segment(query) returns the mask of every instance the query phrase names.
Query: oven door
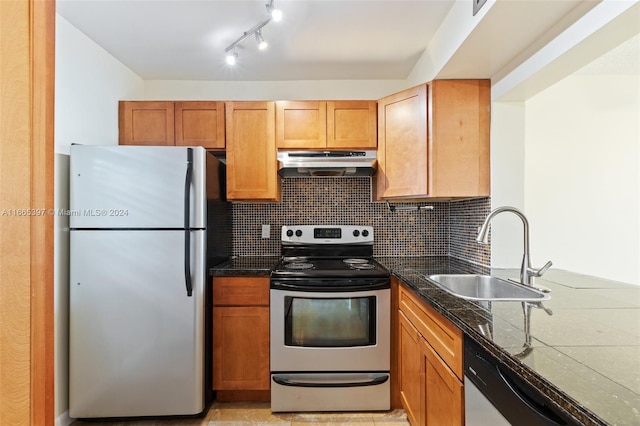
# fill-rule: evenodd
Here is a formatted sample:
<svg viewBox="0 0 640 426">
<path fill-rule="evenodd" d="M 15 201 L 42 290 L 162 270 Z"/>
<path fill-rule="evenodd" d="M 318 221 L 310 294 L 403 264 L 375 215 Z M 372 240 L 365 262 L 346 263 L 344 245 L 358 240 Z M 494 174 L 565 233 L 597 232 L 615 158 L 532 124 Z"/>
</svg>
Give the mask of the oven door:
<svg viewBox="0 0 640 426">
<path fill-rule="evenodd" d="M 282 286 L 273 285 L 270 291 L 271 305 L 270 314 L 271 318 L 271 372 L 364 371 L 389 371 L 390 361 L 390 291 L 387 280 L 386 286 L 372 286 L 377 289 L 358 290 L 358 286 L 340 286 L 338 281 L 333 280 L 335 285 L 321 287 L 321 291 L 310 291 L 310 287 L 284 290 Z"/>
</svg>

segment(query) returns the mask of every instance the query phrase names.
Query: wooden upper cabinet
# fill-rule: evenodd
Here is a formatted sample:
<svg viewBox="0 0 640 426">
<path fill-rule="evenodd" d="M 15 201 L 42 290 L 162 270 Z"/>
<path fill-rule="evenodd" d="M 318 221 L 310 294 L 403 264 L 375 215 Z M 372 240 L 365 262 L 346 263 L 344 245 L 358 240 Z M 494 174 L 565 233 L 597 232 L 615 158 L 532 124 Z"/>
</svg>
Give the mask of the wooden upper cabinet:
<svg viewBox="0 0 640 426">
<path fill-rule="evenodd" d="M 327 105 L 327 148 L 362 149 L 371 149 L 375 150 L 377 146 L 377 105 L 375 101 L 330 101 L 326 103 Z"/>
<path fill-rule="evenodd" d="M 225 104 L 226 116 L 226 127 L 227 141 L 226 145 L 227 167 L 227 199 L 232 200 L 251 200 L 278 201 L 280 197 L 280 191 L 279 178 L 277 172 L 277 152 L 275 140 L 275 107 L 274 102 L 229 102 Z"/>
<path fill-rule="evenodd" d="M 201 146 L 208 149 L 225 149 L 225 123 L 224 102 L 202 101 L 194 101 L 192 102 L 175 102 L 175 145 L 180 146 Z"/>
<path fill-rule="evenodd" d="M 430 195 L 434 197 L 490 196 L 490 80 L 435 80 L 430 83 L 429 140 L 430 154 L 432 159 L 430 170 Z"/>
<path fill-rule="evenodd" d="M 311 148 L 326 148 L 326 129 L 327 117 L 326 102 L 302 101 L 276 101 L 276 136 L 278 148 L 300 149 Z"/>
<path fill-rule="evenodd" d="M 277 101 L 276 106 L 276 131 L 277 147 L 287 149 L 376 149 L 377 143 L 377 105 L 375 101 Z"/>
<path fill-rule="evenodd" d="M 168 101 L 119 101 L 119 144 L 126 145 L 171 146 L 202 146 L 208 149 L 225 149 L 225 125 L 224 102 L 204 101 L 176 102 Z"/>
<path fill-rule="evenodd" d="M 119 101 L 119 143 L 122 145 L 140 145 L 159 146 L 174 145 L 174 103 L 161 101 Z"/>
<path fill-rule="evenodd" d="M 436 80 L 378 100 L 378 170 L 376 178 L 376 199 L 479 197 L 490 195 L 489 133 L 490 129 L 490 80 Z"/>
<path fill-rule="evenodd" d="M 428 195 L 428 160 L 427 137 L 427 85 L 421 85 L 384 98 L 378 101 L 378 151 L 377 155 L 378 167 L 376 178 L 376 194 L 379 199 L 399 197 L 424 196 Z"/>
</svg>

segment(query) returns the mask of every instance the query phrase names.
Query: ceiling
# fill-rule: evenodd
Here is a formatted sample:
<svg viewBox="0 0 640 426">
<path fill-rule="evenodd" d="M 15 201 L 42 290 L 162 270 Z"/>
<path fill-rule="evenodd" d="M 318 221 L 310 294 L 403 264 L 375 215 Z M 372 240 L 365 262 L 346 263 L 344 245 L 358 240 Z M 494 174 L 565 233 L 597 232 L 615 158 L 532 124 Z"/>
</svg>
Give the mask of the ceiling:
<svg viewBox="0 0 640 426">
<path fill-rule="evenodd" d="M 282 22 L 270 22 L 261 30 L 269 44 L 267 51 L 259 51 L 254 37 L 250 37 L 238 46 L 238 63 L 232 68 L 225 63 L 225 48 L 267 17 L 265 0 L 57 0 L 57 13 L 145 80 L 277 81 L 282 80 L 382 80 L 407 78 L 454 6 L 457 0 L 275 0 L 275 5 L 284 12 Z M 545 41 L 542 35 L 560 31 L 572 21 L 565 18 L 586 2 L 578 0 L 546 0 L 542 8 L 540 0 L 497 0 L 493 18 L 466 39 L 456 55 L 442 67 L 444 78 L 490 78 L 510 64 L 515 67 L 513 59 L 526 48 Z M 469 16 L 473 5 L 468 0 Z"/>
</svg>

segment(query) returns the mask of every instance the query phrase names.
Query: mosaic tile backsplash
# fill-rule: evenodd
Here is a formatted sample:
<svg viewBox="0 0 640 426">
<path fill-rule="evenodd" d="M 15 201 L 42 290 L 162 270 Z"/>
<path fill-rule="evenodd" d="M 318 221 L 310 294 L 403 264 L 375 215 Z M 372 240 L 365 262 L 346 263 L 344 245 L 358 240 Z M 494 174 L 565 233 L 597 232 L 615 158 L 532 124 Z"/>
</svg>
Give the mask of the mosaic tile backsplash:
<svg viewBox="0 0 640 426">
<path fill-rule="evenodd" d="M 371 177 L 338 178 L 328 177 L 288 178 L 281 181 L 282 201 L 278 203 L 233 203 L 233 255 L 238 256 L 280 256 L 280 230 L 282 225 L 298 225 L 311 224 L 330 225 L 339 224 L 368 225 L 374 227 L 374 256 L 435 256 L 448 255 L 483 265 L 490 265 L 490 250 L 488 246 L 481 246 L 475 240 L 477 230 L 490 210 L 490 198 L 484 198 L 451 202 L 400 203 L 396 205 L 409 206 L 433 205 L 433 210 L 408 210 L 390 211 L 385 202 L 371 202 Z M 270 239 L 261 238 L 263 223 L 271 226 Z"/>
</svg>

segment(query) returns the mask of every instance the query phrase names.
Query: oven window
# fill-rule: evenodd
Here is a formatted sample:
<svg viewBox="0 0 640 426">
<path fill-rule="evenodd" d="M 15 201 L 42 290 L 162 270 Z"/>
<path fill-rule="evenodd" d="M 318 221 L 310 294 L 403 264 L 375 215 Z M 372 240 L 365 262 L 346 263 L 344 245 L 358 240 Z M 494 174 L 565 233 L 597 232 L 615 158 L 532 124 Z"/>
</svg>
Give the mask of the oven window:
<svg viewBox="0 0 640 426">
<path fill-rule="evenodd" d="M 290 346 L 313 347 L 341 347 L 370 346 L 376 344 L 376 296 L 349 298 L 310 298 L 285 296 L 285 345 Z"/>
</svg>

